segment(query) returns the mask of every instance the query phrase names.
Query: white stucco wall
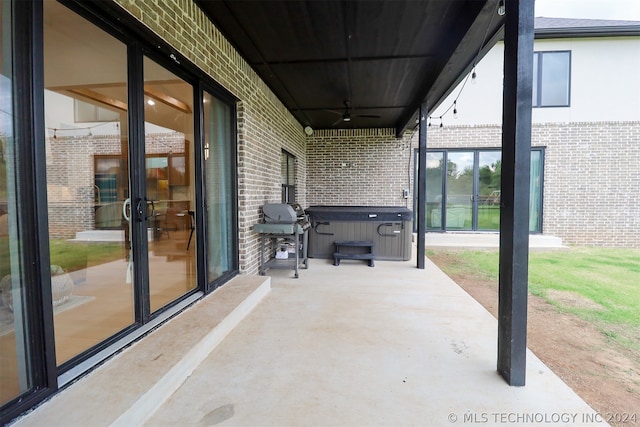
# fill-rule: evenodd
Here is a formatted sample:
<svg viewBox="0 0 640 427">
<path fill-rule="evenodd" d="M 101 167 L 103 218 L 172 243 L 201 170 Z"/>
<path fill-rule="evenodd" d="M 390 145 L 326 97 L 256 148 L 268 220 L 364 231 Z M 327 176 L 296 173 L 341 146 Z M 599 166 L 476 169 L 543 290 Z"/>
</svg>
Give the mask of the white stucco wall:
<svg viewBox="0 0 640 427">
<path fill-rule="evenodd" d="M 640 120 L 640 37 L 601 37 L 597 38 L 548 39 L 535 40 L 534 51 L 541 51 L 571 50 L 571 84 L 570 107 L 533 108 L 533 123 L 615 122 Z M 442 120 L 445 126 L 497 124 L 501 122 L 503 59 L 504 44 L 500 42 L 479 62 L 476 68 L 477 77 L 474 82 L 469 78 L 461 93 L 464 80 L 451 94 L 444 103 L 431 114 L 433 127 L 440 124 L 439 116 L 444 115 Z M 453 118 L 453 107 L 445 114 L 457 96 L 457 118 Z"/>
</svg>

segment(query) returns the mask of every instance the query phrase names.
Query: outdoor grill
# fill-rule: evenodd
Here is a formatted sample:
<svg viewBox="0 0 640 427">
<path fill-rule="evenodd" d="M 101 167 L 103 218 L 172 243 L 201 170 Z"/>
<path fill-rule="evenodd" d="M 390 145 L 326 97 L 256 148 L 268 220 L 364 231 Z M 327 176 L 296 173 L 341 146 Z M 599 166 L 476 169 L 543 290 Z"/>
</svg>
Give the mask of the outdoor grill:
<svg viewBox="0 0 640 427">
<path fill-rule="evenodd" d="M 259 274 L 263 276 L 268 268 L 286 268 L 294 270 L 295 277 L 298 278 L 298 267 L 303 264 L 304 268 L 308 268 L 307 248 L 308 244 L 308 231 L 311 225 L 305 212 L 299 204 L 265 204 L 263 207 L 264 223 L 254 224 L 253 230 L 261 235 L 260 243 L 260 263 Z M 272 251 L 274 257 L 269 256 L 265 261 L 265 254 L 268 248 Z"/>
</svg>

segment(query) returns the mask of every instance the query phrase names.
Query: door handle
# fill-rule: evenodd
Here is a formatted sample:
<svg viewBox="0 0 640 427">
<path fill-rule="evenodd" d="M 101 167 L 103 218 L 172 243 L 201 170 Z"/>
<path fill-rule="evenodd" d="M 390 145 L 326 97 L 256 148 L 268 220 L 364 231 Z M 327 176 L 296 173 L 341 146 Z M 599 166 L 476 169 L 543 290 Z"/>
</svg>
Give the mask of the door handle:
<svg viewBox="0 0 640 427">
<path fill-rule="evenodd" d="M 123 205 L 122 210 L 123 216 L 127 222 L 130 222 L 131 217 L 130 216 L 131 200 L 132 199 L 128 198 L 123 202 Z M 129 209 L 126 208 L 128 207 Z"/>
<path fill-rule="evenodd" d="M 136 204 L 136 220 L 141 223 L 143 219 L 146 218 L 145 215 L 144 208 L 146 208 L 146 203 L 145 199 L 142 198 L 138 198 L 138 200 Z"/>
</svg>

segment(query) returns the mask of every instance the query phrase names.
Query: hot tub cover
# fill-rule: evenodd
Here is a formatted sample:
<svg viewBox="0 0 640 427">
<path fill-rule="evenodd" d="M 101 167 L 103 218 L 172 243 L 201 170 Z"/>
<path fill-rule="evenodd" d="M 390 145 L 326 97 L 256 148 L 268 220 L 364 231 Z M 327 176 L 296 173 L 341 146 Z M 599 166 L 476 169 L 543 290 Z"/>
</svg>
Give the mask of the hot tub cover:
<svg viewBox="0 0 640 427">
<path fill-rule="evenodd" d="M 402 221 L 408 221 L 412 220 L 412 211 L 406 207 L 390 206 L 338 206 L 318 205 L 309 207 L 305 210 L 309 216 L 311 221 Z"/>
</svg>

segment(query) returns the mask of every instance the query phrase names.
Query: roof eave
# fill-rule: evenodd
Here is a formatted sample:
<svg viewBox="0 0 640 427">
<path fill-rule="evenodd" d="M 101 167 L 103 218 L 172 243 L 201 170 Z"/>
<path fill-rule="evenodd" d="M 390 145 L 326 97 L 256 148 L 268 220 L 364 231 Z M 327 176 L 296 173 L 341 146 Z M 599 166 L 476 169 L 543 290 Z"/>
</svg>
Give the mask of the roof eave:
<svg viewBox="0 0 640 427">
<path fill-rule="evenodd" d="M 640 36 L 640 25 L 635 25 L 633 26 L 626 26 L 622 27 L 618 26 L 589 27 L 577 28 L 541 28 L 535 29 L 535 39 L 563 38 L 599 37 Z"/>
</svg>

